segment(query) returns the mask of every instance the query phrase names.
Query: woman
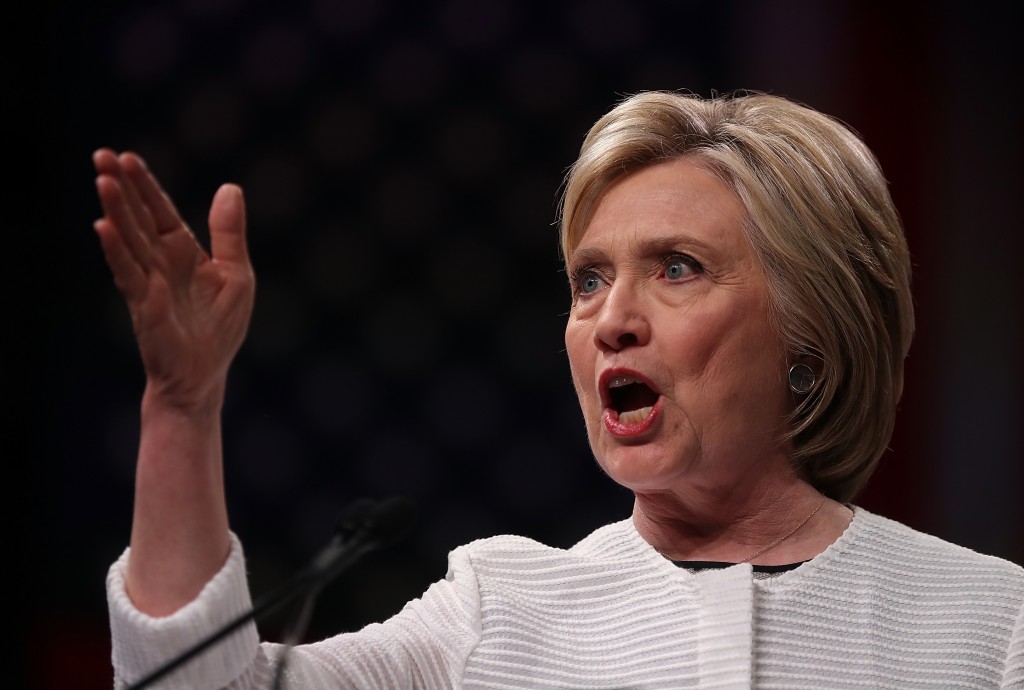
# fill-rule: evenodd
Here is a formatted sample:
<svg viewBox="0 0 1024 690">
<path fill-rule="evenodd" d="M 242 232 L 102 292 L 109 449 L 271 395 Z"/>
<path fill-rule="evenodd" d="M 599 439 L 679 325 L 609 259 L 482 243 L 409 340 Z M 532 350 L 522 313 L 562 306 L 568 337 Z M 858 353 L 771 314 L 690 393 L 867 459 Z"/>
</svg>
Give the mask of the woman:
<svg viewBox="0 0 1024 690">
<path fill-rule="evenodd" d="M 636 494 L 633 518 L 601 528 L 569 550 L 553 549 L 521 537 L 501 536 L 455 549 L 447 576 L 389 621 L 293 650 L 286 675 L 289 687 L 888 687 L 927 686 L 1022 687 L 1024 683 L 1024 569 L 910 530 L 848 503 L 868 479 L 891 433 L 912 326 L 909 257 L 898 218 L 875 159 L 855 136 L 829 117 L 779 98 L 757 95 L 711 99 L 649 92 L 626 100 L 593 125 L 567 181 L 560 232 L 573 297 L 565 343 L 591 446 L 604 472 Z M 242 194 L 229 184 L 217 192 L 210 213 L 212 259 L 204 254 L 137 156 L 100 151 L 95 158 L 104 217 L 95 225 L 117 283 L 129 305 L 147 374 L 131 547 L 112 568 L 108 580 L 116 682 L 131 681 L 250 607 L 241 547 L 229 531 L 221 474 L 219 416 L 228 365 L 243 339 L 253 299 L 253 278 L 245 247 Z M 168 687 L 267 687 L 276 646 L 259 644 L 252 626 L 168 678 Z"/>
</svg>

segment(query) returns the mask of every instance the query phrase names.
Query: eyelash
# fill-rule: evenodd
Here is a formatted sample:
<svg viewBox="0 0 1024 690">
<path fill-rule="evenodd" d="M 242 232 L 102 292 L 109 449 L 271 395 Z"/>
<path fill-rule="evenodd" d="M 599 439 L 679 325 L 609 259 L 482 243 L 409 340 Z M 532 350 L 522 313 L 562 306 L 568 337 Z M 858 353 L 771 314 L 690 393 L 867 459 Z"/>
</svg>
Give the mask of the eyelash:
<svg viewBox="0 0 1024 690">
<path fill-rule="evenodd" d="M 584 294 L 580 287 L 581 280 L 587 276 L 592 275 L 601 276 L 597 273 L 595 264 L 587 264 L 572 268 L 569 274 L 572 294 L 574 299 L 580 295 Z"/>
<path fill-rule="evenodd" d="M 679 253 L 672 253 L 664 256 L 659 263 L 661 276 L 665 274 L 669 265 L 677 262 L 685 264 L 696 274 L 700 274 L 704 272 L 702 264 L 690 255 Z M 596 269 L 596 264 L 587 264 L 572 268 L 569 275 L 574 298 L 585 293 L 580 288 L 581 280 L 590 275 L 596 275 L 600 280 L 605 280 Z"/>
<path fill-rule="evenodd" d="M 677 262 L 684 263 L 697 274 L 703 273 L 704 269 L 700 262 L 689 255 L 680 253 L 673 253 L 665 256 L 660 263 L 661 271 L 662 275 L 664 275 L 669 265 Z"/>
</svg>

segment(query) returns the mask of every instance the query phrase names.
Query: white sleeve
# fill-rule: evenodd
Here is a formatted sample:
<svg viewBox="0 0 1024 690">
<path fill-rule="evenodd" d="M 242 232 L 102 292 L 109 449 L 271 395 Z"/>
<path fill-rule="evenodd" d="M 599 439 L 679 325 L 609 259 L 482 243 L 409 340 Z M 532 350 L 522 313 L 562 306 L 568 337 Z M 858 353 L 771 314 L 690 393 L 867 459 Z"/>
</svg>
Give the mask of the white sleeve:
<svg viewBox="0 0 1024 690">
<path fill-rule="evenodd" d="M 461 547 L 450 554 L 448 575 L 386 622 L 367 625 L 362 630 L 295 647 L 289 652 L 285 678 L 285 688 L 441 688 L 460 687 L 466 661 L 480 638 L 480 603 L 477 583 L 467 549 Z M 125 592 L 123 574 L 127 551 L 111 568 L 107 582 L 116 688 L 135 681 L 170 658 L 249 609 L 251 605 L 240 542 L 232 534 L 232 549 L 226 564 L 193 601 L 166 618 L 153 618 L 136 610 Z M 274 674 L 270 660 L 279 653 L 279 644 L 258 643 L 255 625 L 249 624 L 161 681 L 152 688 L 267 688 Z"/>
<path fill-rule="evenodd" d="M 231 551 L 224 566 L 204 587 L 197 598 L 169 616 L 154 617 L 137 610 L 125 591 L 124 573 L 129 553 L 127 549 L 109 570 L 107 580 L 107 596 L 112 638 L 112 657 L 115 687 L 121 687 L 137 681 L 156 668 L 251 608 L 242 549 L 237 537 L 231 534 Z M 260 651 L 255 624 L 249 623 L 151 687 L 155 689 L 184 688 L 221 688 L 246 675 L 246 670 L 255 666 Z"/>
<path fill-rule="evenodd" d="M 300 645 L 290 651 L 285 675 L 287 688 L 414 688 L 423 689 L 460 688 L 467 660 L 480 638 L 480 601 L 477 582 L 467 550 L 459 547 L 449 555 L 449 569 L 446 578 L 431 585 L 422 597 L 407 604 L 402 611 L 383 623 L 370 624 L 358 632 L 339 635 L 313 644 Z M 276 656 L 276 644 L 264 646 L 269 655 Z"/>
</svg>

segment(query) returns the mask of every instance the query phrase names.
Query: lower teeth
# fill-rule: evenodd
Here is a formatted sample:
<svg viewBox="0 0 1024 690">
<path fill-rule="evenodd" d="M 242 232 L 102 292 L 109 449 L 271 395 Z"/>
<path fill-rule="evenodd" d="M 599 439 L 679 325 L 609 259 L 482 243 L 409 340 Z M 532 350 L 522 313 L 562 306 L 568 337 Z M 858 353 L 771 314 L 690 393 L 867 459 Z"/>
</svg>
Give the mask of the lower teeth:
<svg viewBox="0 0 1024 690">
<path fill-rule="evenodd" d="M 649 415 L 652 410 L 652 406 L 648 406 L 639 409 L 626 411 L 619 414 L 619 421 L 625 424 L 635 424 L 641 422 Z"/>
</svg>

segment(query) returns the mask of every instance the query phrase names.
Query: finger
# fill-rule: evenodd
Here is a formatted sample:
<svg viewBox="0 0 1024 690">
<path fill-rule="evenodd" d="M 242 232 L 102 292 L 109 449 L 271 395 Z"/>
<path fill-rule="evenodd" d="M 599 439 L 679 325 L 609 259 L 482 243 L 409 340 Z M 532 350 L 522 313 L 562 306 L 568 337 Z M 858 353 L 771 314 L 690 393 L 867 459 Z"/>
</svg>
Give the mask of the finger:
<svg viewBox="0 0 1024 690">
<path fill-rule="evenodd" d="M 127 208 L 127 212 L 131 214 L 142 235 L 151 241 L 156 239 L 155 222 L 135 188 L 135 183 L 127 173 L 122 162 L 126 155 L 119 156 L 116 152 L 109 149 L 99 149 L 93 155 L 93 161 L 98 173 L 112 177 L 118 181 Z M 127 154 L 129 158 L 134 154 Z"/>
<path fill-rule="evenodd" d="M 112 231 L 116 233 L 133 256 L 135 260 L 144 270 L 149 266 L 151 259 L 151 247 L 148 239 L 140 230 L 136 219 L 129 209 L 123 193 L 123 188 L 119 180 L 107 174 L 101 174 L 96 180 L 97 192 L 105 215 L 105 219 L 111 226 Z"/>
<path fill-rule="evenodd" d="M 122 165 L 127 175 L 132 181 L 141 201 L 146 207 L 154 220 L 156 233 L 163 234 L 179 226 L 186 226 L 175 206 L 140 156 L 133 153 L 127 153 L 122 156 Z"/>
<path fill-rule="evenodd" d="M 243 191 L 235 184 L 224 184 L 218 190 L 214 197 L 209 215 L 209 222 L 212 254 L 214 259 L 248 267 L 249 261 L 246 238 L 246 220 Z"/>
<path fill-rule="evenodd" d="M 121 177 L 121 170 L 119 161 L 116 153 L 109 149 L 103 148 L 93 152 L 93 163 L 98 174 L 106 174 L 116 178 Z"/>
<path fill-rule="evenodd" d="M 98 237 L 108 265 L 114 277 L 114 281 L 120 291 L 127 301 L 131 302 L 140 297 L 144 294 L 146 283 L 146 275 L 122 240 L 121 235 L 108 219 L 99 219 L 94 224 L 94 229 Z"/>
<path fill-rule="evenodd" d="M 118 157 L 121 173 L 119 180 L 130 211 L 135 217 L 141 231 L 152 241 L 156 240 L 158 226 L 151 210 L 146 203 L 140 190 L 137 174 L 132 174 L 131 169 L 139 167 L 139 159 L 136 153 L 122 153 Z"/>
</svg>

